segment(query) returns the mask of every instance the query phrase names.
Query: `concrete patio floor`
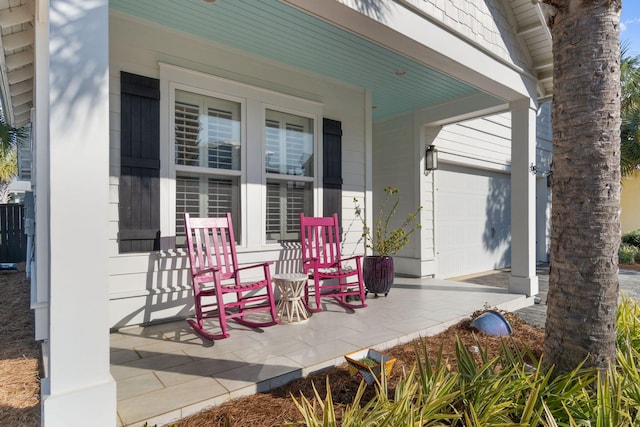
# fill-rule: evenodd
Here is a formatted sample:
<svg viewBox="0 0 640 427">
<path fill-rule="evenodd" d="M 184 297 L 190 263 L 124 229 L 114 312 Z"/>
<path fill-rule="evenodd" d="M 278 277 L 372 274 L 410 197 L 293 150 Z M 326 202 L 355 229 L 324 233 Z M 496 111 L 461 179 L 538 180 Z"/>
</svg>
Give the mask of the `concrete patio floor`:
<svg viewBox="0 0 640 427">
<path fill-rule="evenodd" d="M 433 335 L 484 307 L 497 307 L 511 312 L 533 304 L 533 298 L 508 293 L 505 288 L 481 284 L 431 279 L 396 278 L 388 297 L 368 295 L 368 308 L 349 311 L 329 300 L 324 300 L 324 311 L 312 315 L 304 322 L 278 325 L 262 329 L 252 329 L 230 322 L 230 338 L 213 342 L 205 342 L 196 335 L 184 320 L 144 327 L 127 328 L 111 334 L 111 373 L 117 383 L 118 426 L 163 425 L 236 397 L 267 391 L 295 379 L 326 368 L 344 363 L 344 354 L 367 347 L 383 350 L 419 337 Z"/>
</svg>

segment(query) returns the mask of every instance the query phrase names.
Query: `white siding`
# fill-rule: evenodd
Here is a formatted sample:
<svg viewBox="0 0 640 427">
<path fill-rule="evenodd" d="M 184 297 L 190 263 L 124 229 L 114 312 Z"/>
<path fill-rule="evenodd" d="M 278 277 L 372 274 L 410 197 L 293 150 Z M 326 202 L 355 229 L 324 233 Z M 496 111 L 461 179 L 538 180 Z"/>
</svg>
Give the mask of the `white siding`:
<svg viewBox="0 0 640 427">
<path fill-rule="evenodd" d="M 537 120 L 537 145 L 536 160 L 537 170 L 536 193 L 536 260 L 539 262 L 545 262 L 549 261 L 550 239 L 551 205 L 551 189 L 549 185 L 551 177 L 552 145 L 551 108 L 551 101 L 540 105 Z"/>
<path fill-rule="evenodd" d="M 365 145 L 369 116 L 366 106 L 367 97 L 364 91 L 284 67 L 276 63 L 226 50 L 218 45 L 112 12 L 110 18 L 110 163 L 109 254 L 111 327 L 115 327 L 152 321 L 174 316 L 185 316 L 190 312 L 192 301 L 188 293 L 187 260 L 179 250 L 140 254 L 118 254 L 117 240 L 118 224 L 118 188 L 120 165 L 120 70 L 159 79 L 159 62 L 167 63 L 279 93 L 318 103 L 322 106 L 322 116 L 343 122 L 343 225 L 353 222 L 353 197 L 363 198 L 365 193 Z M 278 260 L 274 270 L 296 269 L 299 256 L 295 248 L 253 245 L 239 248 L 239 263 L 250 263 L 268 260 Z M 261 182 L 248 187 L 244 209 L 258 209 L 261 202 Z M 353 226 L 346 238 L 345 253 L 361 252 L 355 246 L 361 229 Z M 246 224 L 246 233 L 263 233 L 261 224 Z M 315 208 L 316 213 L 321 212 L 319 192 Z M 164 210 L 174 210 L 175 206 L 160 206 Z M 164 178 L 161 185 L 169 185 Z"/>
<path fill-rule="evenodd" d="M 511 120 L 509 112 L 496 115 L 470 120 L 443 127 L 438 136 L 435 144 L 438 148 L 442 158 L 458 163 L 469 164 L 480 162 L 486 163 L 482 167 L 499 170 L 508 170 L 511 156 Z"/>
<path fill-rule="evenodd" d="M 419 114 L 409 114 L 378 123 L 374 127 L 373 167 L 374 175 L 374 212 L 384 187 L 388 185 L 399 187 L 403 196 L 403 208 L 405 212 L 413 205 L 422 204 L 421 220 L 422 228 L 420 236 L 398 257 L 399 273 L 423 276 L 436 274 L 436 254 L 443 240 L 452 248 L 448 241 L 452 237 L 438 227 L 438 218 L 448 217 L 443 211 L 442 196 L 437 194 L 443 183 L 454 186 L 446 190 L 450 196 L 447 200 L 448 204 L 457 197 L 464 197 L 470 187 L 477 200 L 470 196 L 459 203 L 476 204 L 474 208 L 454 206 L 454 211 L 465 210 L 467 224 L 475 224 L 475 231 L 468 232 L 470 236 L 486 225 L 494 238 L 487 240 L 489 244 L 499 238 L 499 244 L 488 245 L 485 252 L 480 251 L 477 259 L 454 272 L 455 265 L 440 265 L 446 275 L 460 275 L 475 269 L 489 269 L 510 265 L 510 186 L 509 175 L 511 168 L 511 112 L 504 112 L 444 126 L 428 126 L 421 130 Z M 550 202 L 546 179 L 550 166 L 551 156 L 550 109 L 547 103 L 540 107 L 537 126 L 538 137 L 537 146 L 538 187 L 537 191 L 538 241 L 538 260 L 545 261 L 548 244 L 548 221 Z M 433 143 L 437 148 L 442 169 L 425 175 L 422 170 L 424 147 Z M 481 232 L 475 245 L 482 249 Z M 420 201 L 410 197 L 417 193 Z M 454 228 L 450 232 L 463 232 Z M 433 237 L 440 236 L 440 243 Z"/>
<path fill-rule="evenodd" d="M 416 207 L 422 204 L 420 190 L 422 151 L 419 147 L 419 138 L 413 114 L 408 114 L 397 118 L 378 123 L 374 127 L 373 150 L 373 221 L 376 222 L 379 207 L 385 200 L 384 188 L 391 186 L 399 189 L 401 197 L 397 212 L 391 223 L 391 228 L 400 224 L 410 212 L 414 211 Z M 395 273 L 420 276 L 421 272 L 414 261 L 420 259 L 422 251 L 421 245 L 422 239 L 420 233 L 416 232 L 407 246 L 395 256 Z M 429 213 L 421 212 L 420 220 L 426 231 L 430 229 L 428 222 Z"/>
<path fill-rule="evenodd" d="M 511 114 L 507 112 L 443 126 L 432 143 L 438 148 L 441 167 L 434 173 L 435 187 L 434 195 L 435 251 L 436 265 L 433 272 L 438 278 L 443 278 L 503 267 L 510 264 L 510 182 L 509 177 L 511 154 Z"/>
<path fill-rule="evenodd" d="M 514 34 L 514 19 L 510 10 L 504 4 L 503 0 L 401 0 L 401 2 L 410 5 L 433 20 L 437 21 L 458 34 L 506 61 L 521 66 L 525 66 L 527 61 L 525 56 L 520 53 L 522 49 L 519 41 Z"/>
</svg>

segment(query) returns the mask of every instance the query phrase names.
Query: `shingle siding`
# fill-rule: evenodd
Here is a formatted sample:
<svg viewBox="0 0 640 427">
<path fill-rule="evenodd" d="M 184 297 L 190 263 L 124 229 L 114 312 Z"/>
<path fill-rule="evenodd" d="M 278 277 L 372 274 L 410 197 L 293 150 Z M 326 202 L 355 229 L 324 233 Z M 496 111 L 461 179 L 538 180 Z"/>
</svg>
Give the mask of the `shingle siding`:
<svg viewBox="0 0 640 427">
<path fill-rule="evenodd" d="M 434 20 L 444 25 L 460 35 L 478 44 L 500 58 L 519 66 L 523 66 L 528 62 L 521 52 L 520 43 L 514 31 L 513 19 L 501 0 L 404 0 L 409 4 Z"/>
</svg>

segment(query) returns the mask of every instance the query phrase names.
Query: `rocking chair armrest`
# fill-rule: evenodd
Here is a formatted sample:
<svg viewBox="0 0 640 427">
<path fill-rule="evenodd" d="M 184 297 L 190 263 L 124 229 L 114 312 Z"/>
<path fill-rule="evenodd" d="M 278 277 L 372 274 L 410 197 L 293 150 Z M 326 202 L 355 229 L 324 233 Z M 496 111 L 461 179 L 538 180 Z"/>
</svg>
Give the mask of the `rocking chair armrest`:
<svg viewBox="0 0 640 427">
<path fill-rule="evenodd" d="M 193 274 L 193 277 L 198 277 L 202 276 L 219 271 L 221 269 L 218 267 L 210 267 L 197 272 L 198 273 Z"/>
<path fill-rule="evenodd" d="M 356 255 L 345 258 L 343 258 L 342 257 L 341 262 L 353 260 L 362 259 L 363 257 L 363 255 Z"/>
<path fill-rule="evenodd" d="M 320 260 L 320 258 L 302 258 L 302 264 L 317 264 Z"/>
<path fill-rule="evenodd" d="M 343 262 L 353 260 L 357 260 L 362 258 L 364 256 L 360 255 L 349 256 L 351 257 L 342 258 L 330 265 L 332 265 L 333 266 L 338 266 L 342 265 Z M 319 262 L 319 258 L 310 258 L 308 259 L 303 259 L 303 263 L 310 263 L 315 264 Z"/>
<path fill-rule="evenodd" d="M 234 271 L 238 272 L 242 270 L 246 270 L 259 267 L 267 268 L 275 262 L 272 261 L 267 261 L 267 262 L 256 264 L 240 267 L 239 267 Z"/>
</svg>

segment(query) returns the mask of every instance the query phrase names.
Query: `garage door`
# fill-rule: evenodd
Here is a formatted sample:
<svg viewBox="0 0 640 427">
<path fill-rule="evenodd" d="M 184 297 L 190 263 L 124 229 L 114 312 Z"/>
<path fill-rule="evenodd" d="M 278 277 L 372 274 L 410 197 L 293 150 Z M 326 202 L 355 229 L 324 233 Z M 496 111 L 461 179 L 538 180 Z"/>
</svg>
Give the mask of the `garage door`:
<svg viewBox="0 0 640 427">
<path fill-rule="evenodd" d="M 510 176 L 506 174 L 452 165 L 441 164 L 435 175 L 436 192 L 435 197 L 435 241 L 437 272 L 436 277 L 445 278 L 485 271 L 510 266 L 510 229 L 511 225 L 510 202 Z"/>
</svg>

